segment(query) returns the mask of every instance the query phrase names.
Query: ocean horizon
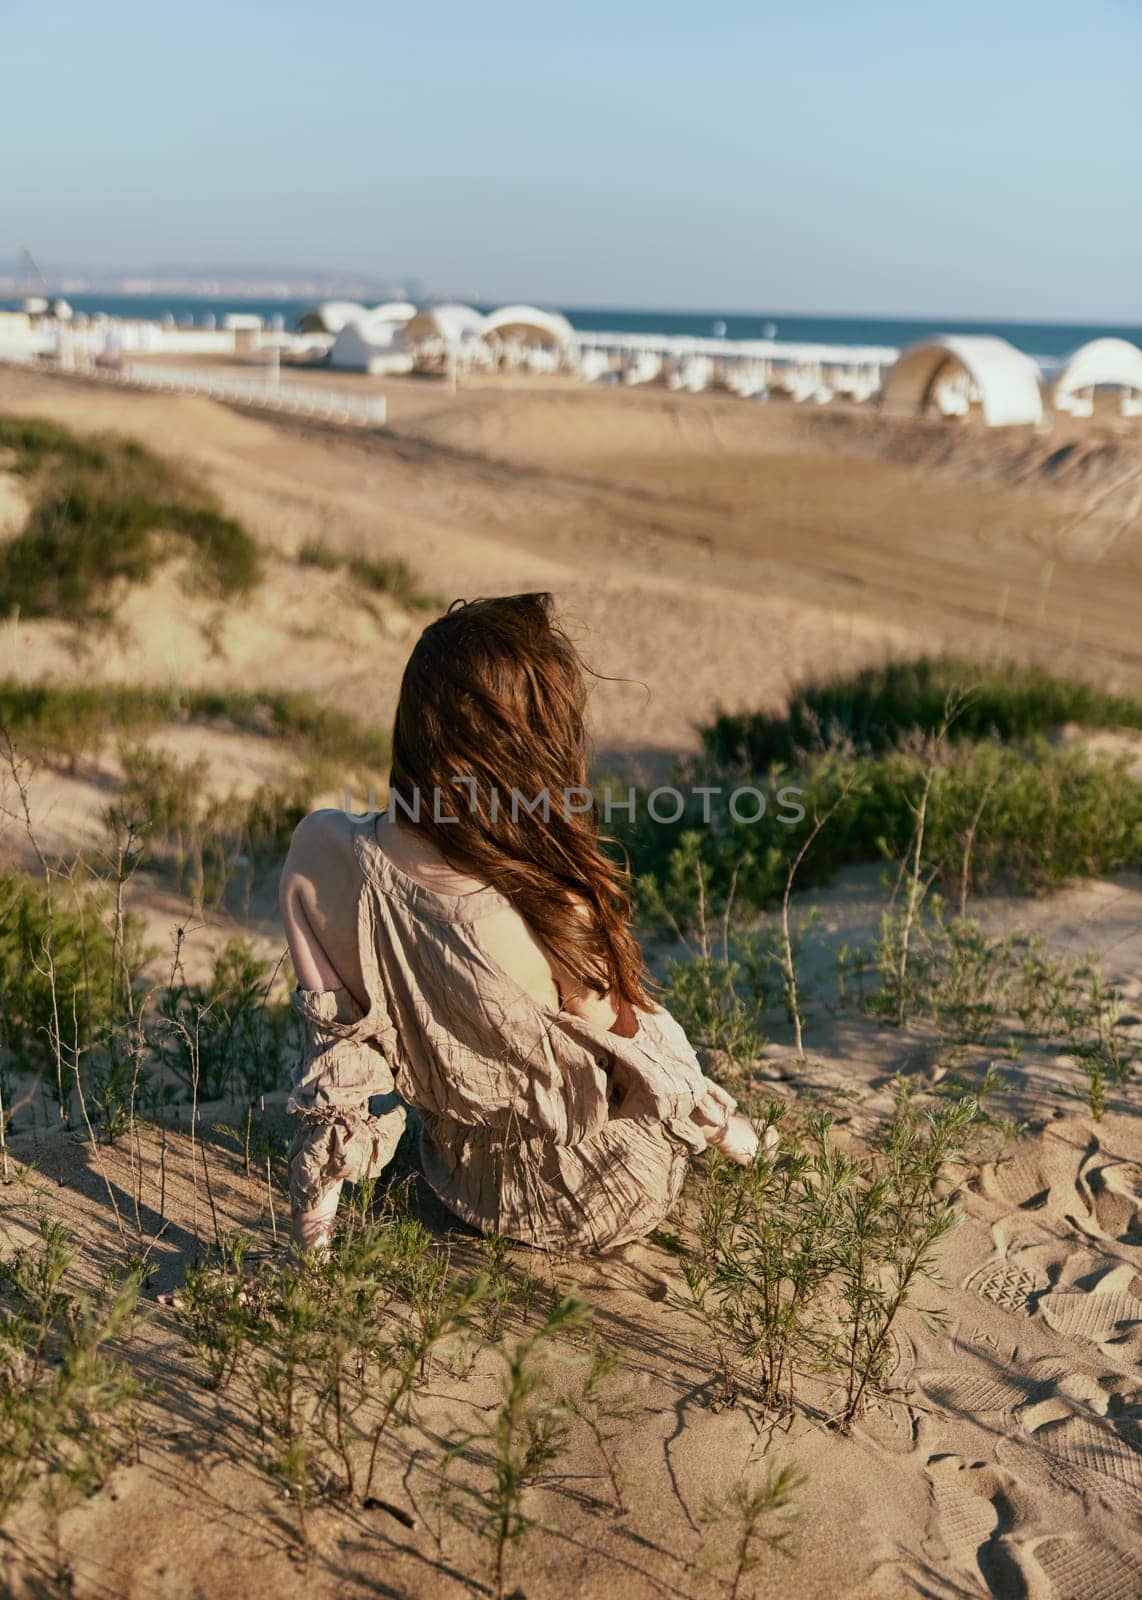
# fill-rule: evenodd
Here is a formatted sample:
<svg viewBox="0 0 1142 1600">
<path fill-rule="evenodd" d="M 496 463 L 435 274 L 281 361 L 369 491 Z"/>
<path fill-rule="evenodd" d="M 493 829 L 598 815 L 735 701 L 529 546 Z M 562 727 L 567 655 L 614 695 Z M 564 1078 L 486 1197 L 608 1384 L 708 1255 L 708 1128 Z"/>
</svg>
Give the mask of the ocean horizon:
<svg viewBox="0 0 1142 1600">
<path fill-rule="evenodd" d="M 901 318 L 802 314 L 781 312 L 675 311 L 657 309 L 550 306 L 563 313 L 577 330 L 702 337 L 723 336 L 730 340 L 779 339 L 784 342 L 859 346 L 882 345 L 901 347 L 937 334 L 997 335 L 1032 356 L 1057 362 L 1091 339 L 1116 336 L 1142 345 L 1142 325 L 1089 322 L 1047 322 L 929 317 Z M 93 292 L 66 295 L 75 312 L 157 321 L 169 316 L 178 322 L 200 324 L 210 316 L 217 320 L 229 313 L 258 314 L 269 322 L 281 317 L 284 328 L 295 328 L 299 315 L 315 303 L 314 298 L 262 298 L 239 295 L 201 296 L 162 293 L 132 294 Z M 19 296 L 0 300 L 3 308 L 19 308 Z M 496 308 L 489 304 L 477 307 L 486 311 Z"/>
</svg>

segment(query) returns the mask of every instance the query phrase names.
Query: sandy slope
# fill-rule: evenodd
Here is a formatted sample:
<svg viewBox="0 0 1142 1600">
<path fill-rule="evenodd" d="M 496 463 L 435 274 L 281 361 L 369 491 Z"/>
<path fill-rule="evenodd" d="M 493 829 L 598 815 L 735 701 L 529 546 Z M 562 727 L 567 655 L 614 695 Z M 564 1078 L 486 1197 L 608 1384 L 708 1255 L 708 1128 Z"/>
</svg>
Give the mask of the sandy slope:
<svg viewBox="0 0 1142 1600">
<path fill-rule="evenodd" d="M 990 437 L 698 397 L 477 386 L 453 399 L 428 384 L 391 386 L 393 435 L 364 440 L 237 415 L 205 402 L 100 391 L 47 377 L 0 372 L 0 407 L 131 433 L 198 468 L 268 547 L 268 580 L 250 606 L 221 614 L 185 598 L 174 570 L 128 600 L 112 635 L 86 638 L 52 624 L 0 624 L 0 671 L 165 683 L 305 687 L 387 723 L 416 618 L 293 560 L 302 541 L 319 534 L 347 554 L 403 555 L 426 588 L 445 596 L 552 587 L 591 664 L 618 680 L 596 683 L 592 711 L 600 750 L 652 765 L 695 744 L 695 728 L 718 707 L 778 706 L 790 685 L 816 673 L 937 646 L 1028 655 L 1124 688 L 1140 686 L 1137 437 Z M 768 1445 L 809 1472 L 795 1564 L 775 1555 L 750 1580 L 758 1596 L 1131 1600 L 1142 1591 L 1139 1341 L 1142 1336 L 1142 1148 L 1136 1111 L 1118 1099 L 1098 1126 L 1083 1112 L 1075 1067 L 1046 1052 L 1007 1066 L 1001 1108 L 1029 1127 L 999 1162 L 984 1161 L 962 1198 L 967 1220 L 946 1249 L 946 1327 L 904 1318 L 891 1388 L 846 1442 L 807 1418 L 768 1418 L 746 1401 L 717 1410 L 710 1358 L 680 1307 L 683 1289 L 670 1256 L 648 1245 L 609 1263 L 556 1268 L 596 1302 L 605 1334 L 630 1350 L 629 1386 L 648 1410 L 624 1444 L 631 1512 L 611 1517 L 597 1463 L 581 1444 L 538 1505 L 558 1531 L 534 1542 L 515 1569 L 529 1599 L 725 1593 L 704 1567 L 701 1504 L 756 1468 Z M 314 1512 L 314 1552 L 307 1567 L 292 1554 L 292 1514 L 248 1465 L 251 1420 L 190 1382 L 169 1310 L 152 1301 L 133 1356 L 157 1387 L 144 1406 L 141 1462 L 117 1473 L 112 1491 L 67 1514 L 62 1532 L 79 1596 L 164 1600 L 387 1594 L 432 1599 L 478 1592 L 481 1556 L 447 1524 L 439 1544 L 430 1491 L 443 1436 L 494 1398 L 495 1364 L 487 1351 L 465 1382 L 435 1371 L 416 1424 L 386 1467 L 385 1493 L 418 1515 L 411 1533 L 379 1513 Z M 186 1129 L 168 1135 L 165 1211 L 159 1216 L 158 1135 L 146 1134 L 139 1152 L 62 1145 L 25 1111 L 16 1147 L 46 1175 L 45 1202 L 75 1229 L 91 1271 L 122 1260 L 138 1197 L 144 1237 L 157 1234 L 149 1296 L 173 1287 L 213 1228 L 203 1182 L 193 1183 Z M 890 1107 L 892 1076 L 929 1060 L 931 1038 L 831 1013 L 830 949 L 871 935 L 881 898 L 874 875 L 852 873 L 821 897 L 823 931 L 804 974 L 812 995 L 808 1067 L 774 1045 L 762 1070 L 776 1094 L 833 1097 L 845 1136 L 866 1134 Z M 1142 884 L 1127 878 L 1023 906 L 991 905 L 996 927 L 1032 924 L 1071 954 L 1093 947 L 1142 1012 Z M 185 758 L 206 755 L 222 788 L 273 776 L 282 752 L 224 730 L 176 729 L 159 736 Z M 59 848 L 93 836 L 108 790 L 98 771 L 39 780 L 38 811 Z M 220 1143 L 206 1157 L 218 1216 L 273 1246 L 269 1195 Z M 18 1596 L 57 1592 L 31 1575 L 46 1549 L 34 1514 L 17 1519 L 0 1581 Z M 186 910 L 149 878 L 137 886 L 152 937 L 161 944 Z M 281 946 L 269 890 L 251 908 L 250 924 L 267 954 Z M 199 962 L 237 925 L 221 916 L 193 936 Z M 1 1192 L 9 1241 L 27 1237 L 13 1186 Z"/>
<path fill-rule="evenodd" d="M 582 1436 L 532 1503 L 552 1527 L 515 1560 L 514 1580 L 531 1600 L 665 1595 L 703 1600 L 725 1592 L 705 1567 L 718 1542 L 701 1523 L 702 1506 L 756 1473 L 767 1449 L 807 1472 L 794 1556 L 769 1556 L 746 1592 L 821 1600 L 894 1600 L 902 1596 L 1130 1600 L 1142 1587 L 1138 1360 L 1142 1352 L 1142 1155 L 1137 1118 L 1118 1097 L 1099 1125 L 1083 1112 L 1075 1068 L 1043 1054 L 1009 1069 L 1001 1106 L 1029 1127 L 996 1161 L 985 1151 L 961 1198 L 965 1219 L 942 1253 L 947 1291 L 924 1290 L 920 1304 L 944 1308 L 945 1325 L 932 1329 L 914 1312 L 902 1316 L 890 1384 L 846 1440 L 807 1416 L 768 1416 L 744 1396 L 726 1410 L 674 1260 L 651 1244 L 606 1261 L 541 1265 L 563 1289 L 576 1284 L 596 1307 L 601 1332 L 629 1352 L 624 1387 L 646 1410 L 620 1435 L 629 1511 L 616 1518 L 598 1462 Z M 485 1558 L 471 1537 L 435 1515 L 432 1496 L 443 1442 L 456 1428 L 476 1425 L 496 1399 L 497 1361 L 487 1348 L 464 1379 L 434 1368 L 411 1428 L 395 1436 L 379 1491 L 418 1520 L 406 1531 L 384 1513 L 313 1509 L 309 1562 L 295 1553 L 291 1509 L 251 1466 L 252 1420 L 236 1399 L 210 1394 L 191 1379 L 170 1310 L 154 1297 L 177 1287 L 187 1261 L 213 1237 L 214 1216 L 271 1249 L 281 1205 L 225 1145 L 210 1137 L 194 1183 L 185 1126 L 168 1131 L 163 1201 L 158 1136 L 98 1152 L 29 1127 L 13 1148 L 44 1174 L 43 1201 L 77 1232 L 89 1276 L 121 1260 L 137 1225 L 153 1244 L 146 1316 L 132 1343 L 132 1362 L 155 1387 L 142 1408 L 141 1461 L 117 1471 L 111 1491 L 66 1514 L 62 1534 L 80 1596 L 150 1599 L 395 1595 L 437 1600 L 480 1592 Z M 850 1013 L 830 1014 L 824 966 L 810 982 L 809 1063 L 798 1067 L 787 1049 L 772 1047 L 763 1066 L 777 1095 L 835 1098 L 841 1138 L 866 1132 L 889 1110 L 891 1077 L 925 1057 L 923 1030 L 884 1031 Z M 1142 880 L 1072 890 L 1032 909 L 1038 928 L 1062 954 L 1096 948 L 1135 1006 L 1142 1005 Z M 870 875 L 856 873 L 821 898 L 825 944 L 866 935 L 876 895 Z M 17 1597 L 38 1593 L 27 1574 L 47 1554 L 34 1514 L 21 1513 L 1 1566 Z M 28 1238 L 29 1223 L 9 1186 L 2 1225 L 9 1243 Z M 552 1381 L 572 1386 L 577 1358 L 569 1348 Z M 807 1379 L 804 1394 L 827 1413 L 829 1392 Z M 993 921 L 1008 925 L 1017 908 L 993 906 Z M 206 1107 L 203 1127 L 232 1111 Z M 472 1249 L 458 1234 L 459 1260 Z"/>
<path fill-rule="evenodd" d="M 282 559 L 251 606 L 222 621 L 190 610 L 172 635 L 170 597 L 137 598 L 130 617 L 133 641 L 111 650 L 105 669 L 116 676 L 305 683 L 387 721 L 407 643 L 290 559 L 307 538 L 322 536 L 341 551 L 404 556 L 427 589 L 446 597 L 552 587 L 597 669 L 622 681 L 596 685 L 593 726 L 603 751 L 692 748 L 695 728 L 716 709 L 778 703 L 792 682 L 895 652 L 944 647 L 1031 655 L 1122 687 L 1142 682 L 1135 613 L 1142 555 L 1136 496 L 1142 453 L 1128 436 L 1095 461 L 1048 473 L 1049 442 L 972 434 L 952 449 L 929 428 L 752 406 L 724 398 L 610 391 L 463 390 L 452 399 L 430 384 L 397 385 L 391 396 L 393 435 L 363 439 L 236 414 L 205 401 L 105 391 L 52 377 L 0 374 L 0 405 L 90 427 L 123 429 L 202 470 L 231 509 Z M 74 643 L 50 627 L 23 624 L 0 633 L 0 661 L 32 673 L 67 672 Z"/>
</svg>

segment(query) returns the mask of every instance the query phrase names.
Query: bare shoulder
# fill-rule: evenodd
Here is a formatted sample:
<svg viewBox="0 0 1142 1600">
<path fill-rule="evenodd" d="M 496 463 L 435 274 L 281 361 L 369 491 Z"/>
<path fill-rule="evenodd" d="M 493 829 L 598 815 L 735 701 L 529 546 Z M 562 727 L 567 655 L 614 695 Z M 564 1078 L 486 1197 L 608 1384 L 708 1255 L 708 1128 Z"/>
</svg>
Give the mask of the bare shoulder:
<svg viewBox="0 0 1142 1600">
<path fill-rule="evenodd" d="M 352 842 L 359 825 L 358 820 L 339 808 L 325 808 L 309 813 L 297 824 L 291 837 L 290 856 L 306 860 L 314 854 L 340 850 L 347 852 L 352 849 Z"/>
<path fill-rule="evenodd" d="M 316 887 L 341 885 L 358 872 L 354 849 L 354 840 L 360 825 L 357 819 L 338 809 L 331 808 L 316 811 L 303 818 L 294 830 L 282 874 L 281 885 L 282 897 L 307 885 Z"/>
<path fill-rule="evenodd" d="M 279 886 L 279 909 L 300 986 L 318 990 L 345 984 L 363 1004 L 365 991 L 357 940 L 357 919 L 363 877 L 353 844 L 363 822 L 343 812 L 331 809 L 310 813 L 295 829 Z"/>
</svg>

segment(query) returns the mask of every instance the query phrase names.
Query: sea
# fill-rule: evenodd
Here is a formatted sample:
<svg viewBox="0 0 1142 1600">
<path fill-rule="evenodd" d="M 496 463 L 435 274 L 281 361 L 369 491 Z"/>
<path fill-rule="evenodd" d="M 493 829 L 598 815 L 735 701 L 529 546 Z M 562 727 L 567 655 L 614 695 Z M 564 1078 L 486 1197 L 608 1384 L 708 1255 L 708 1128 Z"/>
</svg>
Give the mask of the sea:
<svg viewBox="0 0 1142 1600">
<path fill-rule="evenodd" d="M 902 347 L 935 334 L 987 334 L 1000 336 L 1027 353 L 1054 365 L 1090 339 L 1112 336 L 1142 344 L 1142 326 L 1070 322 L 1034 322 L 949 319 L 937 316 L 905 319 L 878 317 L 804 315 L 786 312 L 678 311 L 617 308 L 550 307 L 562 311 L 577 330 L 719 337 L 735 340 L 776 338 L 784 342 L 864 346 L 873 345 Z M 74 310 L 92 314 L 100 312 L 127 319 L 160 320 L 170 315 L 177 323 L 201 325 L 212 317 L 217 323 L 229 312 L 253 313 L 264 317 L 269 324 L 292 329 L 301 313 L 315 304 L 312 299 L 185 296 L 157 293 L 138 295 L 93 292 L 67 295 Z M 21 302 L 13 300 L 0 303 L 14 308 Z"/>
</svg>

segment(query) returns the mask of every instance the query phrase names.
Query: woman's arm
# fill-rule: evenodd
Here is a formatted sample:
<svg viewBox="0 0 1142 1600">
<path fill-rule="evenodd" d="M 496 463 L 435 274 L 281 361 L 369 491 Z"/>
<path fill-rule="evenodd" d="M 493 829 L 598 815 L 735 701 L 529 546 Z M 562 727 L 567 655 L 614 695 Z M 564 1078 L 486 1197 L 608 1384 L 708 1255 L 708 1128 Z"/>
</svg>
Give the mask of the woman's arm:
<svg viewBox="0 0 1142 1600">
<path fill-rule="evenodd" d="M 634 1037 L 638 1030 L 638 1021 L 633 1007 L 616 991 L 604 992 L 593 990 L 577 977 L 550 952 L 545 952 L 550 971 L 558 992 L 560 1008 L 568 1014 L 582 1019 L 601 1029 L 627 1038 Z M 574 905 L 575 914 L 586 922 L 592 914 L 586 901 L 577 900 Z"/>
<path fill-rule="evenodd" d="M 279 884 L 279 908 L 300 989 L 318 991 L 346 987 L 363 1000 L 357 936 L 357 903 L 361 884 L 352 844 L 352 821 L 344 812 L 324 809 L 302 819 L 294 832 Z"/>
<path fill-rule="evenodd" d="M 559 995 L 562 1010 L 599 1028 L 625 1038 L 633 1038 L 639 1031 L 639 1021 L 634 1007 L 616 992 L 602 993 L 589 988 L 549 953 L 548 961 Z M 750 1165 L 758 1150 L 758 1136 L 750 1120 L 736 1111 L 707 1123 L 699 1110 L 696 1120 L 708 1145 L 739 1164 Z M 583 917 L 590 915 L 586 904 L 581 904 L 576 908 Z"/>
<path fill-rule="evenodd" d="M 358 946 L 357 915 L 361 880 L 353 849 L 352 822 L 344 813 L 330 810 L 311 814 L 296 827 L 278 889 L 280 910 L 299 987 L 294 1002 L 302 1017 L 302 1046 L 289 1105 L 300 1121 L 290 1148 L 291 1232 L 297 1249 L 322 1251 L 330 1244 L 343 1179 L 374 1175 L 388 1162 L 404 1127 L 404 1111 L 398 1107 L 376 1118 L 369 1111 L 370 1095 L 390 1092 L 393 1080 L 386 1060 L 365 1040 L 342 1036 L 361 1015 L 366 1002 Z"/>
</svg>

